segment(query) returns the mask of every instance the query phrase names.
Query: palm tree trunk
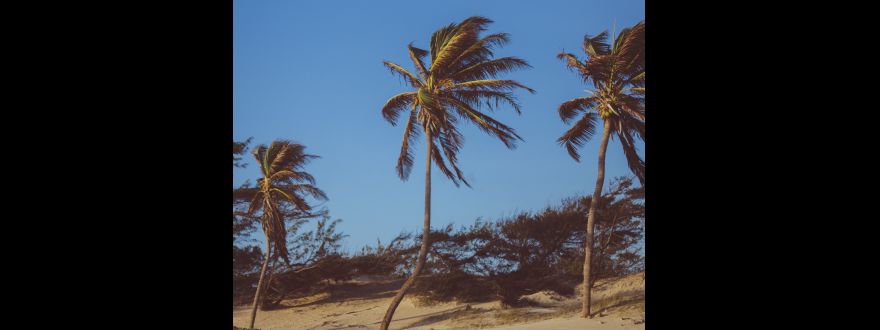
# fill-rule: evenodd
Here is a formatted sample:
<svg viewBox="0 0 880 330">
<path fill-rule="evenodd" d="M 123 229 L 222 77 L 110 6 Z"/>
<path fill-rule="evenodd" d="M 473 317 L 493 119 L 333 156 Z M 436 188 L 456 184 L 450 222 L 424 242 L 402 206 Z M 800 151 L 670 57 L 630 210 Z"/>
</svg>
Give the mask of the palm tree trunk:
<svg viewBox="0 0 880 330">
<path fill-rule="evenodd" d="M 250 321 L 249 329 L 254 329 L 255 319 L 258 307 L 260 303 L 262 292 L 263 282 L 268 266 L 271 253 L 271 247 L 269 238 L 267 236 L 266 249 L 266 258 L 263 263 L 255 295 L 251 316 Z"/>
<path fill-rule="evenodd" d="M 592 287 L 591 274 L 591 259 L 593 244 L 594 221 L 596 214 L 595 210 L 598 208 L 598 202 L 601 196 L 604 181 L 605 169 L 605 159 L 608 142 L 610 135 L 610 121 L 605 119 L 598 157 L 598 167 L 595 187 L 588 213 L 585 241 L 585 259 L 583 267 L 583 297 L 581 318 L 591 318 L 591 291 Z"/>
<path fill-rule="evenodd" d="M 415 268 L 410 277 L 406 280 L 401 288 L 394 298 L 385 315 L 380 326 L 380 330 L 387 330 L 393 317 L 395 311 L 409 288 L 414 285 L 416 279 L 424 266 L 430 243 L 429 240 L 430 229 L 431 199 L 431 151 L 433 147 L 432 135 L 426 130 L 427 147 L 425 187 L 425 208 L 423 228 L 422 242 Z"/>
</svg>

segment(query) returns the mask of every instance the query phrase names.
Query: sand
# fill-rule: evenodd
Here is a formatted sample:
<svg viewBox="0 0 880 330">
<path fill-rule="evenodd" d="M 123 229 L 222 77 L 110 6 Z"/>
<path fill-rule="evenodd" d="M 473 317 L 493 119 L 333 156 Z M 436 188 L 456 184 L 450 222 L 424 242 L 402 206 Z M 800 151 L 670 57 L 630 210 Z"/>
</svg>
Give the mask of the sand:
<svg viewBox="0 0 880 330">
<path fill-rule="evenodd" d="M 561 296 L 552 292 L 541 292 L 520 298 L 532 301 L 534 306 L 521 308 L 502 308 L 498 301 L 475 304 L 447 303 L 424 305 L 407 297 L 399 306 L 390 329 L 522 329 L 546 330 L 561 329 L 644 329 L 644 273 L 639 273 L 622 278 L 598 282 L 594 291 L 594 309 L 602 312 L 592 319 L 577 318 L 580 302 L 577 296 Z M 377 329 L 391 298 L 403 281 L 375 278 L 351 281 L 333 286 L 326 292 L 282 302 L 283 308 L 270 311 L 257 311 L 256 328 L 265 330 L 276 329 Z M 234 308 L 233 325 L 244 328 L 249 321 L 250 309 L 244 306 Z"/>
</svg>

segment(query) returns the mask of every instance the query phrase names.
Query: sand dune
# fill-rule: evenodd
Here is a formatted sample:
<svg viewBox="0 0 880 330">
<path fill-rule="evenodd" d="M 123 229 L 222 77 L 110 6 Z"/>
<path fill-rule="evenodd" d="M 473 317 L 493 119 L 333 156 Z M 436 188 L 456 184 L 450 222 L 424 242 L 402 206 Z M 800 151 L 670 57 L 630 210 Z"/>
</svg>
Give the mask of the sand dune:
<svg viewBox="0 0 880 330">
<path fill-rule="evenodd" d="M 644 329 L 644 273 L 638 273 L 627 277 L 598 282 L 594 291 L 594 309 L 602 312 L 599 316 L 589 320 L 577 317 L 580 306 L 577 296 L 566 297 L 550 292 L 541 292 L 521 297 L 531 301 L 536 306 L 521 308 L 502 308 L 498 301 L 475 304 L 445 303 L 426 306 L 408 297 L 399 305 L 391 329 L 522 329 L 548 330 L 561 329 Z M 270 311 L 258 311 L 256 327 L 263 330 L 278 329 L 376 329 L 393 295 L 403 281 L 399 280 L 366 279 L 332 286 L 325 292 L 282 302 L 283 308 Z M 239 327 L 245 327 L 249 319 L 249 307 L 235 307 L 232 324 Z"/>
</svg>

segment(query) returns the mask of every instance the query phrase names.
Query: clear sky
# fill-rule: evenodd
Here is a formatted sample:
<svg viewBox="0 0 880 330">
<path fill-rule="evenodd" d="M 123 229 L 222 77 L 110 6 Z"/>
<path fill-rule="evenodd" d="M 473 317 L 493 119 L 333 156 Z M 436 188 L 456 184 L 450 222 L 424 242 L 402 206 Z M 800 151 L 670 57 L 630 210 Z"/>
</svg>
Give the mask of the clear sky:
<svg viewBox="0 0 880 330">
<path fill-rule="evenodd" d="M 459 155 L 459 164 L 473 188 L 457 187 L 435 168 L 432 178 L 432 227 L 469 224 L 479 217 L 490 220 L 519 211 L 537 210 L 571 196 L 590 194 L 595 183 L 599 134 L 581 150 L 581 163 L 575 162 L 555 140 L 567 129 L 555 111 L 561 102 L 584 95 L 587 86 L 555 56 L 563 49 L 585 58 L 580 46 L 584 34 L 594 35 L 616 25 L 617 31 L 644 19 L 644 1 L 266 1 L 234 1 L 233 44 L 233 106 L 234 138 L 239 141 L 253 136 L 252 146 L 281 138 L 294 140 L 307 146 L 307 152 L 321 156 L 307 167 L 331 200 L 324 203 L 333 218 L 344 219 L 337 228 L 349 235 L 344 247 L 351 251 L 381 239 L 384 244 L 401 231 L 420 231 L 423 218 L 424 168 L 424 140 L 416 144 L 416 161 L 409 181 L 399 180 L 395 170 L 404 124 L 393 127 L 380 116 L 380 108 L 390 96 L 411 89 L 381 65 L 386 59 L 414 70 L 405 47 L 409 42 L 428 50 L 431 33 L 444 25 L 477 15 L 495 20 L 486 33 L 509 32 L 512 42 L 496 51 L 496 56 L 518 56 L 534 67 L 498 76 L 502 79 L 514 79 L 536 90 L 536 94 L 517 92 L 524 113 L 518 115 L 509 107 L 494 111 L 493 117 L 512 127 L 526 140 L 510 151 L 500 142 L 466 123 L 461 129 L 466 141 Z M 618 141 L 611 141 L 606 162 L 606 180 L 629 172 Z M 233 171 L 236 186 L 249 179 L 253 183 L 260 173 L 248 153 L 248 168 Z M 641 155 L 645 146 L 639 142 Z"/>
</svg>

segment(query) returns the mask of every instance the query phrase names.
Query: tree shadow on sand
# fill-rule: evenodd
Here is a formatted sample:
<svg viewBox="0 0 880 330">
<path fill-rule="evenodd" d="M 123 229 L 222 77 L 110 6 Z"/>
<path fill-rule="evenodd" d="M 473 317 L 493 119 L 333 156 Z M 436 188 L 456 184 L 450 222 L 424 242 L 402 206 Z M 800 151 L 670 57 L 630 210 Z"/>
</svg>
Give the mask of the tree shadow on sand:
<svg viewBox="0 0 880 330">
<path fill-rule="evenodd" d="M 392 325 L 398 325 L 403 321 L 424 318 L 424 319 L 406 326 L 400 329 L 409 329 L 430 324 L 444 321 L 452 318 L 456 316 L 478 311 L 478 309 L 467 310 L 467 306 L 458 306 L 446 310 L 430 313 L 422 314 L 404 318 L 396 319 L 398 318 L 393 319 Z M 328 330 L 356 329 L 359 328 L 370 328 L 370 326 L 381 324 L 381 321 L 363 324 L 354 324 L 335 327 Z M 327 321 L 321 326 L 334 325 L 335 321 Z M 353 311 L 355 312 L 343 313 L 346 314 L 352 314 L 360 311 Z M 338 314 L 336 315 L 328 315 L 331 316 L 338 316 L 343 314 Z"/>
<path fill-rule="evenodd" d="M 403 319 L 395 320 L 393 321 L 398 321 L 423 317 L 425 318 L 400 329 L 410 329 L 416 327 L 423 326 L 448 320 L 456 317 L 474 313 L 479 313 L 481 309 L 467 309 L 467 306 L 460 306 L 448 310 L 422 315 L 415 316 Z"/>
<path fill-rule="evenodd" d="M 315 305 L 347 302 L 386 298 L 391 298 L 400 287 L 404 279 L 380 282 L 366 283 L 345 283 L 330 286 L 326 288 L 328 296 L 324 298 L 315 300 L 300 304 L 291 303 L 288 298 L 273 310 L 279 310 L 308 307 Z M 305 298 L 317 294 L 321 292 L 314 292 L 310 294 L 297 296 L 290 298 L 293 300 Z"/>
<path fill-rule="evenodd" d="M 417 322 L 405 326 L 400 329 L 409 329 L 430 324 L 444 321 L 457 316 L 476 311 L 475 309 L 467 310 L 467 306 L 458 306 L 446 310 L 430 313 L 416 315 L 404 318 L 393 318 L 391 325 L 399 325 L 402 321 L 425 318 Z M 354 327 L 365 327 L 369 325 L 377 325 L 381 323 L 381 321 L 363 324 L 350 325 L 349 328 Z M 337 328 L 341 330 L 345 328 Z"/>
</svg>

